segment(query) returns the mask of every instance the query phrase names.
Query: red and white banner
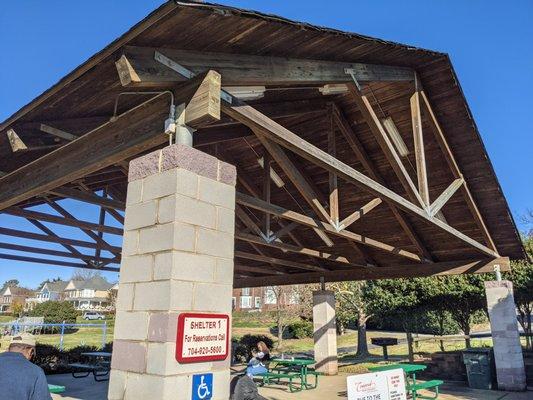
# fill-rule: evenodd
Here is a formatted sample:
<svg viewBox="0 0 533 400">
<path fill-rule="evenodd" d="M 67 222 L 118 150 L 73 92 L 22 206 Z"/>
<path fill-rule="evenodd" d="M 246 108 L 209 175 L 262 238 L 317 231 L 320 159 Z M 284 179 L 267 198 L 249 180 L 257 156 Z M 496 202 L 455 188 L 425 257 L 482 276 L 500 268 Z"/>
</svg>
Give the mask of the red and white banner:
<svg viewBox="0 0 533 400">
<path fill-rule="evenodd" d="M 179 315 L 178 320 L 176 350 L 176 360 L 181 363 L 187 363 L 223 360 L 227 357 L 229 349 L 229 332 L 230 324 L 228 315 L 221 314 L 184 313 Z"/>
</svg>

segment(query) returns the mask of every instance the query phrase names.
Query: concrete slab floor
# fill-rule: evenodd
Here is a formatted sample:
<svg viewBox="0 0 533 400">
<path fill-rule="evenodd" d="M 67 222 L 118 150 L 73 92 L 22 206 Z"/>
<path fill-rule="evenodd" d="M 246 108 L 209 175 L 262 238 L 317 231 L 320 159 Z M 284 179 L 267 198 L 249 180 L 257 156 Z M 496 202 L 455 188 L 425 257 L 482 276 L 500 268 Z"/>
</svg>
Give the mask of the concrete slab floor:
<svg viewBox="0 0 533 400">
<path fill-rule="evenodd" d="M 288 392 L 285 386 L 275 386 L 259 389 L 261 395 L 270 400 L 312 400 L 347 399 L 346 390 L 346 374 L 340 374 L 336 376 L 320 377 L 318 389 L 292 393 Z M 95 382 L 92 377 L 76 379 L 69 374 L 47 375 L 48 383 L 65 386 L 67 389 L 65 393 L 52 395 L 53 400 L 103 400 L 107 399 L 108 382 Z M 444 400 L 533 400 L 533 391 L 516 393 L 497 391 L 490 391 L 471 389 L 465 386 L 444 384 L 439 399 Z"/>
</svg>

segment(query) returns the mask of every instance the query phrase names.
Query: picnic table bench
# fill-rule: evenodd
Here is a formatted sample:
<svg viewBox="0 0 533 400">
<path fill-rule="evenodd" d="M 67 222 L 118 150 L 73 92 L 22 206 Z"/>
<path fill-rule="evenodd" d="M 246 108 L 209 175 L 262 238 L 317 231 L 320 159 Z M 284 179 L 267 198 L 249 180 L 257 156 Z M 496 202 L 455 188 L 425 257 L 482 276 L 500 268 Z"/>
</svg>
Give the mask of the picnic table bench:
<svg viewBox="0 0 533 400">
<path fill-rule="evenodd" d="M 110 363 L 111 353 L 105 352 L 88 352 L 80 354 L 90 360 L 86 363 L 72 363 L 67 365 L 73 370 L 71 375 L 75 378 L 84 378 L 92 374 L 95 381 L 100 382 L 109 380 L 108 376 L 110 372 Z"/>
<path fill-rule="evenodd" d="M 50 393 L 53 393 L 57 394 L 65 392 L 65 386 L 56 385 L 48 384 L 48 389 Z"/>
<path fill-rule="evenodd" d="M 428 367 L 422 364 L 399 364 L 392 364 L 368 368 L 370 371 L 375 372 L 397 369 L 401 369 L 407 374 L 406 390 L 411 393 L 413 400 L 422 399 L 437 399 L 439 394 L 439 386 L 443 384 L 443 381 L 438 379 L 422 382 L 416 382 L 416 372 L 423 371 Z M 431 396 L 425 396 L 418 393 L 418 391 L 424 389 L 426 390 L 433 389 L 435 394 Z"/>
</svg>

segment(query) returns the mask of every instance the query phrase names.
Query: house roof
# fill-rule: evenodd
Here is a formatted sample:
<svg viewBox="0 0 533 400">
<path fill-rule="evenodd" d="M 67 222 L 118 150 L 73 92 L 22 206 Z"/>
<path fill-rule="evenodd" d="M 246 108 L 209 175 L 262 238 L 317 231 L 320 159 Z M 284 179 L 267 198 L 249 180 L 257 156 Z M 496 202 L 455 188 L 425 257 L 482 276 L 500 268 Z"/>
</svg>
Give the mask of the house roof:
<svg viewBox="0 0 533 400">
<path fill-rule="evenodd" d="M 59 293 L 64 291 L 69 282 L 67 281 L 57 281 L 53 282 L 48 282 L 44 284 L 40 291 L 42 292 L 45 287 L 51 292 L 57 292 Z"/>
<path fill-rule="evenodd" d="M 31 296 L 33 292 L 30 290 L 25 288 L 14 286 L 9 286 L 11 287 L 7 287 L 3 292 L 2 295 L 21 296 Z"/>
<path fill-rule="evenodd" d="M 71 280 L 68 284 L 66 290 L 76 290 L 89 289 L 107 291 L 114 285 L 110 283 L 105 279 L 97 276 L 87 280 Z"/>
</svg>

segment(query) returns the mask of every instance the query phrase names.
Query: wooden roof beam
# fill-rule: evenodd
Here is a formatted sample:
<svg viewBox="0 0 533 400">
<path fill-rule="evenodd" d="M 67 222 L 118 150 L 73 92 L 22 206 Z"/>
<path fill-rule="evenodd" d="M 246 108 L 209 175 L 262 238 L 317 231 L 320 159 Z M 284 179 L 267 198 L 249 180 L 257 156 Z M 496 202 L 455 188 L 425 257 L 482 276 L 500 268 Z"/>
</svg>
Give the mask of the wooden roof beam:
<svg viewBox="0 0 533 400">
<path fill-rule="evenodd" d="M 322 277 L 327 282 L 404 278 L 407 277 L 422 277 L 450 275 L 472 273 L 492 273 L 497 264 L 503 272 L 510 270 L 510 262 L 508 257 L 501 257 L 493 259 L 486 259 L 459 261 L 443 262 L 438 262 L 426 265 L 422 268 L 419 264 L 398 266 L 360 269 L 340 270 L 316 273 L 311 272 L 292 274 L 287 274 L 283 276 L 266 278 L 256 277 L 234 279 L 233 288 L 250 287 L 257 287 L 271 285 L 286 285 L 312 283 L 318 282 Z"/>
<path fill-rule="evenodd" d="M 222 53 L 198 52 L 165 48 L 161 49 L 146 47 L 124 46 L 122 56 L 115 62 L 122 86 L 156 87 L 186 80 L 192 76 L 189 72 L 198 74 L 213 68 L 222 74 L 225 86 L 236 86 L 299 85 L 315 84 L 321 86 L 328 83 L 341 83 L 351 81 L 350 75 L 345 74 L 345 69 L 351 69 L 359 81 L 412 81 L 414 77 L 413 69 L 371 64 L 336 62 L 328 61 Z"/>
<path fill-rule="evenodd" d="M 281 217 L 301 224 L 308 227 L 318 229 L 332 235 L 338 236 L 356 243 L 368 246 L 406 258 L 415 261 L 423 262 L 427 261 L 418 255 L 361 235 L 345 230 L 338 231 L 333 225 L 283 208 L 279 206 L 268 203 L 256 198 L 237 192 L 236 201 L 239 204 Z"/>
<path fill-rule="evenodd" d="M 352 263 L 344 256 L 330 253 L 319 250 L 277 242 L 266 242 L 260 237 L 253 235 L 237 232 L 236 231 L 235 238 L 248 243 L 252 243 L 268 247 L 275 248 L 281 251 L 288 252 L 292 252 L 296 254 L 309 256 L 325 261 L 331 262 L 339 266 L 350 267 L 368 267 L 364 265 Z M 324 272 L 328 269 L 323 268 Z"/>
<path fill-rule="evenodd" d="M 402 162 L 392 142 L 384 128 L 380 120 L 375 113 L 367 97 L 361 91 L 356 83 L 348 84 L 348 89 L 355 101 L 366 122 L 381 148 L 390 164 L 412 203 L 416 203 L 425 208 L 427 207 L 420 195 L 410 176 Z"/>
<path fill-rule="evenodd" d="M 0 227 L 0 235 L 4 235 L 28 239 L 62 244 L 65 245 L 82 247 L 94 249 L 98 247 L 98 243 L 84 241 L 76 239 L 72 239 L 60 237 L 56 235 L 49 235 L 51 234 L 44 235 L 31 232 L 22 231 L 13 229 Z M 120 247 L 110 246 L 114 252 L 120 253 L 121 249 Z M 39 222 L 37 221 L 31 220 L 34 222 Z"/>
<path fill-rule="evenodd" d="M 333 113 L 337 126 L 353 152 L 362 164 L 367 174 L 374 180 L 385 186 L 385 181 L 378 171 L 376 167 L 344 116 L 342 112 L 337 105 L 333 103 Z M 426 259 L 433 261 L 432 256 L 410 223 L 401 213 L 391 201 L 385 201 L 404 232 L 413 244 Z"/>
<path fill-rule="evenodd" d="M 33 246 L 29 246 L 6 243 L 0 242 L 0 248 L 10 250 L 20 251 L 22 252 L 40 254 L 50 255 L 68 258 L 72 258 L 81 259 L 81 260 L 95 262 L 96 260 L 94 256 L 80 253 L 81 254 L 74 254 L 70 252 L 41 248 Z M 102 262 L 116 263 L 116 264 L 120 263 L 120 259 L 100 257 L 99 261 Z"/>
<path fill-rule="evenodd" d="M 61 217 L 41 212 L 18 208 L 19 207 L 11 207 L 3 211 L 3 213 L 28 219 L 49 222 L 56 224 L 80 228 L 90 229 L 95 231 L 108 233 L 116 235 L 123 235 L 123 230 L 119 228 L 107 226 L 86 221 L 75 219 L 68 217 Z"/>
<path fill-rule="evenodd" d="M 449 146 L 443 131 L 424 91 L 419 92 L 429 116 L 430 123 L 440 148 L 450 168 L 455 179 L 464 179 L 464 178 L 452 152 Z M 481 231 L 487 245 L 489 247 L 496 253 L 497 249 L 481 214 L 465 181 L 461 187 L 461 191 L 469 209 L 477 224 Z"/>
<path fill-rule="evenodd" d="M 117 267 L 101 267 L 93 265 L 87 264 L 68 262 L 64 261 L 39 258 L 0 253 L 0 259 L 5 259 L 9 260 L 20 261 L 43 264 L 68 267 L 89 269 L 107 271 L 115 272 L 119 272 L 121 270 Z"/>
<path fill-rule="evenodd" d="M 317 266 L 289 260 L 266 256 L 253 254 L 245 252 L 239 251 L 235 251 L 235 257 L 237 258 L 251 260 L 255 261 L 268 263 L 281 266 L 286 266 L 294 268 L 307 270 L 312 271 L 328 271 L 325 269 Z"/>
<path fill-rule="evenodd" d="M 254 130 L 312 162 L 328 170 L 336 173 L 340 177 L 363 188 L 381 198 L 391 202 L 410 214 L 418 217 L 483 253 L 491 257 L 498 257 L 497 253 L 445 223 L 430 216 L 428 212 L 387 188 L 318 148 L 274 121 L 247 104 L 231 96 L 231 103 L 223 100 L 221 105 L 223 112 L 240 121 Z"/>
<path fill-rule="evenodd" d="M 58 187 L 149 149 L 166 142 L 169 138 L 164 133 L 164 122 L 169 116 L 169 104 L 168 97 L 159 95 L 121 114 L 114 119 L 58 149 L 0 178 L 0 210 L 17 204 L 22 201 Z M 182 102 L 189 103 L 193 100 L 197 90 L 205 79 L 218 74 L 212 71 L 176 87 L 176 105 Z M 210 108 L 206 107 L 205 112 L 210 114 Z"/>
</svg>

